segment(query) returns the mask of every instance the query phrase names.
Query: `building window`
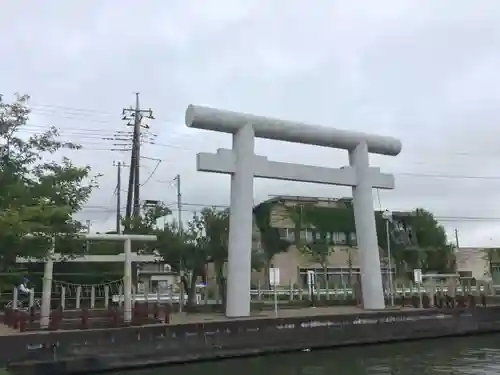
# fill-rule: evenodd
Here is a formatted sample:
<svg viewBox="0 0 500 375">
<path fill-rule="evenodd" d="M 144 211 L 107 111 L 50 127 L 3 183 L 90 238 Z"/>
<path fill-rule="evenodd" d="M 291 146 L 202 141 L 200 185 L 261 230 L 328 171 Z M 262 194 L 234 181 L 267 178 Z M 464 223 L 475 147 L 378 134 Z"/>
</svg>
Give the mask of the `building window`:
<svg viewBox="0 0 500 375">
<path fill-rule="evenodd" d="M 293 242 L 295 241 L 295 230 L 290 228 L 280 228 L 279 230 L 280 238 L 288 241 Z"/>
<path fill-rule="evenodd" d="M 492 281 L 494 285 L 500 285 L 500 265 L 498 264 L 492 264 L 491 267 L 491 273 Z"/>
<path fill-rule="evenodd" d="M 307 243 L 312 243 L 314 238 L 314 235 L 312 231 L 313 230 L 307 229 L 300 231 L 300 237 L 301 241 L 303 241 Z"/>
<path fill-rule="evenodd" d="M 341 285 L 346 287 L 350 287 L 350 281 L 354 283 L 355 281 L 359 281 L 360 275 L 360 268 L 337 267 L 328 267 L 326 273 L 327 271 L 327 279 L 330 285 Z M 311 270 L 314 271 L 317 276 L 317 281 L 324 284 L 324 280 L 325 269 L 316 267 L 310 268 L 301 267 L 303 268 L 299 268 L 299 275 L 303 286 L 307 285 L 307 271 Z"/>
<path fill-rule="evenodd" d="M 314 241 L 314 232 L 310 229 L 309 228 L 306 232 L 306 241 L 309 243 L 313 243 Z"/>
<path fill-rule="evenodd" d="M 326 234 L 326 239 L 325 237 L 326 243 L 331 243 L 332 239 L 332 233 L 328 232 Z"/>
<path fill-rule="evenodd" d="M 337 274 L 332 274 L 328 273 L 327 278 L 329 286 L 339 286 L 343 285 L 343 283 L 342 274 L 336 273 Z"/>
<path fill-rule="evenodd" d="M 336 232 L 332 233 L 332 243 L 335 244 L 345 244 L 346 242 L 346 234 L 343 232 Z"/>
</svg>

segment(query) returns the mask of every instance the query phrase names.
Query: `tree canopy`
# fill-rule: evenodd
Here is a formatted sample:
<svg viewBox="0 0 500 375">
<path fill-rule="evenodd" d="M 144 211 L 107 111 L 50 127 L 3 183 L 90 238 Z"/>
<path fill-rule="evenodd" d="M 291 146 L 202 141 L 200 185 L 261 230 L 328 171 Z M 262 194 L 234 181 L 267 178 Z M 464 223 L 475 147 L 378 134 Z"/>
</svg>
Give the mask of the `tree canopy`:
<svg viewBox="0 0 500 375">
<path fill-rule="evenodd" d="M 393 215 L 393 220 L 389 226 L 392 255 L 399 273 L 409 272 L 416 268 L 421 268 L 424 272 L 438 272 L 445 273 L 454 272 L 455 266 L 454 246 L 448 242 L 445 230 L 434 218 L 432 213 L 422 208 L 418 208 L 408 213 L 400 213 Z M 381 215 L 377 215 L 377 231 L 379 240 L 379 244 L 385 252 L 387 248 L 387 239 L 385 227 L 385 222 L 381 219 Z"/>
<path fill-rule="evenodd" d="M 392 259 L 398 273 L 402 274 L 411 271 L 415 268 L 420 268 L 427 272 L 452 272 L 455 266 L 454 253 L 454 247 L 448 242 L 444 228 L 434 219 L 432 213 L 422 208 L 417 208 L 410 212 L 393 212 L 393 219 L 389 224 L 389 228 Z M 310 203 L 289 208 L 287 210 L 296 227 L 296 241 L 300 248 L 308 254 L 318 263 L 325 267 L 328 256 L 330 252 L 326 235 L 335 232 L 345 233 L 345 246 L 355 246 L 356 242 L 351 235 L 355 233 L 354 213 L 352 207 L 348 204 L 339 208 L 329 207 L 317 207 Z M 386 223 L 382 216 L 382 212 L 375 212 L 378 242 L 381 252 L 387 256 L 387 246 Z M 313 242 L 305 244 L 301 241 L 299 231 L 305 229 L 313 229 Z M 329 241 L 329 245 L 334 245 L 333 241 Z"/>
<path fill-rule="evenodd" d="M 267 286 L 269 286 L 270 282 L 269 278 L 270 274 L 269 270 L 273 259 L 275 255 L 287 251 L 291 243 L 280 236 L 279 230 L 271 225 L 271 211 L 272 207 L 270 203 L 264 202 L 255 207 L 254 210 L 255 223 L 260 233 L 259 237 L 262 249 L 259 259 L 261 264 L 257 264 L 257 268 L 262 267 L 265 269 L 265 281 Z"/>
<path fill-rule="evenodd" d="M 58 141 L 58 132 L 55 126 L 44 132 L 26 137 L 21 133 L 29 120 L 28 96 L 17 96 L 13 102 L 6 102 L 0 95 L 0 137 L 1 141 L 0 156 L 0 268 L 5 269 L 11 267 L 15 262 L 15 256 L 36 257 L 45 257 L 52 244 L 49 238 L 63 233 L 67 236 L 78 233 L 83 226 L 72 217 L 88 200 L 93 189 L 96 185 L 96 179 L 90 176 L 90 166 L 75 166 L 69 158 L 64 157 L 60 160 L 53 160 L 60 149 L 79 149 L 80 145 Z M 36 238 L 26 239 L 28 233 L 33 234 Z M 70 251 L 75 251 L 82 246 L 72 246 Z"/>
<path fill-rule="evenodd" d="M 216 283 L 220 299 L 225 303 L 226 283 L 225 266 L 228 256 L 229 224 L 229 211 L 212 208 L 206 208 L 196 214 L 182 227 L 174 220 L 169 220 L 161 227 L 156 224 L 159 218 L 171 215 L 171 211 L 160 202 L 155 206 L 143 206 L 142 215 L 128 226 L 130 232 L 144 234 L 155 234 L 159 240 L 154 243 L 146 243 L 141 245 L 136 249 L 140 252 L 155 252 L 162 257 L 163 261 L 171 266 L 172 270 L 181 274 L 183 286 L 188 295 L 188 304 L 193 304 L 196 291 L 196 283 L 207 277 L 207 266 L 212 266 L 214 270 Z M 256 262 L 253 267 L 259 267 L 260 263 Z"/>
</svg>

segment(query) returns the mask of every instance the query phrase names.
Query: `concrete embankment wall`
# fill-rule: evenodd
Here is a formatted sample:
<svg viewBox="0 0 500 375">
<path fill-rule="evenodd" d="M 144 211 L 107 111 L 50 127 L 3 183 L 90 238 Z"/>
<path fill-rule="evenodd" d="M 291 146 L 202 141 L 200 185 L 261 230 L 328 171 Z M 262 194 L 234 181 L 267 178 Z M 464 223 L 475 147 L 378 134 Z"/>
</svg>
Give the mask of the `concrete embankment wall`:
<svg viewBox="0 0 500 375">
<path fill-rule="evenodd" d="M 483 333 L 500 331 L 500 307 L 477 307 L 472 309 L 441 310 L 437 309 L 363 313 L 358 315 L 329 315 L 272 319 L 257 319 L 164 326 L 136 327 L 116 329 L 45 333 L 34 335 L 23 335 L 0 338 L 1 346 L 0 361 L 10 362 L 8 367 L 12 374 L 48 375 L 71 374 L 209 359 L 318 348 L 408 340 Z"/>
</svg>

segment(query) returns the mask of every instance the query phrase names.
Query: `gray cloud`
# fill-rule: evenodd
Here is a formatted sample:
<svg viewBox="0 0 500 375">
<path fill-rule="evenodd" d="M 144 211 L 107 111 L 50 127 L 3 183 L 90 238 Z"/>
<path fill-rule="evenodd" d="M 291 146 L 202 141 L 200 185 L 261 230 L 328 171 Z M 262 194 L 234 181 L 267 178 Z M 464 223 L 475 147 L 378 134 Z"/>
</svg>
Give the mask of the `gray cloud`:
<svg viewBox="0 0 500 375">
<path fill-rule="evenodd" d="M 93 221 L 95 229 L 113 226 L 115 172 L 113 160 L 128 160 L 128 155 L 106 150 L 114 147 L 108 139 L 115 131 L 126 129 L 120 120 L 121 108 L 133 103 L 133 92 L 140 91 L 143 105 L 154 109 L 157 120 L 150 123 L 158 145 L 145 145 L 143 155 L 164 160 L 153 177 L 142 189 L 144 199 L 161 199 L 168 203 L 175 202 L 175 190 L 169 182 L 178 172 L 182 176 L 184 201 L 195 204 L 228 204 L 229 198 L 229 177 L 198 173 L 195 169 L 195 153 L 230 146 L 230 136 L 186 129 L 183 124 L 184 111 L 189 102 L 312 123 L 397 136 L 403 140 L 403 154 L 394 158 L 373 156 L 371 162 L 396 175 L 397 190 L 379 193 L 383 208 L 406 209 L 421 206 L 434 211 L 437 216 L 463 217 L 443 222 L 448 230 L 459 229 L 463 245 L 500 244 L 500 220 L 473 222 L 464 217 L 500 217 L 500 179 L 452 179 L 407 175 L 403 173 L 479 176 L 500 176 L 496 163 L 499 113 L 500 4 L 492 0 L 464 1 L 401 0 L 304 2 L 295 0 L 284 2 L 255 0 L 185 1 L 53 1 L 40 3 L 10 2 L 3 4 L 0 20 L 0 31 L 3 36 L 0 78 L 2 93 L 26 92 L 33 96 L 33 115 L 28 134 L 52 124 L 59 126 L 63 136 L 81 142 L 87 149 L 71 156 L 78 162 L 92 165 L 96 172 L 104 173 L 100 188 L 80 216 Z M 257 152 L 277 160 L 338 167 L 347 163 L 346 152 L 267 141 L 257 141 Z M 336 196 L 350 195 L 349 189 L 275 181 L 255 180 L 255 201 L 259 201 L 273 194 Z M 157 162 L 144 159 L 142 173 L 144 182 Z M 191 204 L 186 209 L 200 209 Z"/>
</svg>

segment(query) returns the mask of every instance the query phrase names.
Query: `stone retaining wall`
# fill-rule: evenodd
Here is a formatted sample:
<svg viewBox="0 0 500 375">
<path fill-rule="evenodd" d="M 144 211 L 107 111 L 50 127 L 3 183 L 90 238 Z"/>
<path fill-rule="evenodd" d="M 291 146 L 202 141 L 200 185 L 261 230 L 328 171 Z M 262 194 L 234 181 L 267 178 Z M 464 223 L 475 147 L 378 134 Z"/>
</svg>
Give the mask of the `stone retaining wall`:
<svg viewBox="0 0 500 375">
<path fill-rule="evenodd" d="M 382 342 L 472 334 L 500 331 L 500 307 L 479 307 L 472 309 L 390 311 L 343 315 L 331 315 L 269 319 L 253 319 L 168 326 L 164 325 L 115 329 L 47 333 L 35 335 L 24 335 L 1 337 L 0 362 L 10 362 L 9 369 L 15 374 L 69 374 L 170 363 L 275 352 Z"/>
</svg>

